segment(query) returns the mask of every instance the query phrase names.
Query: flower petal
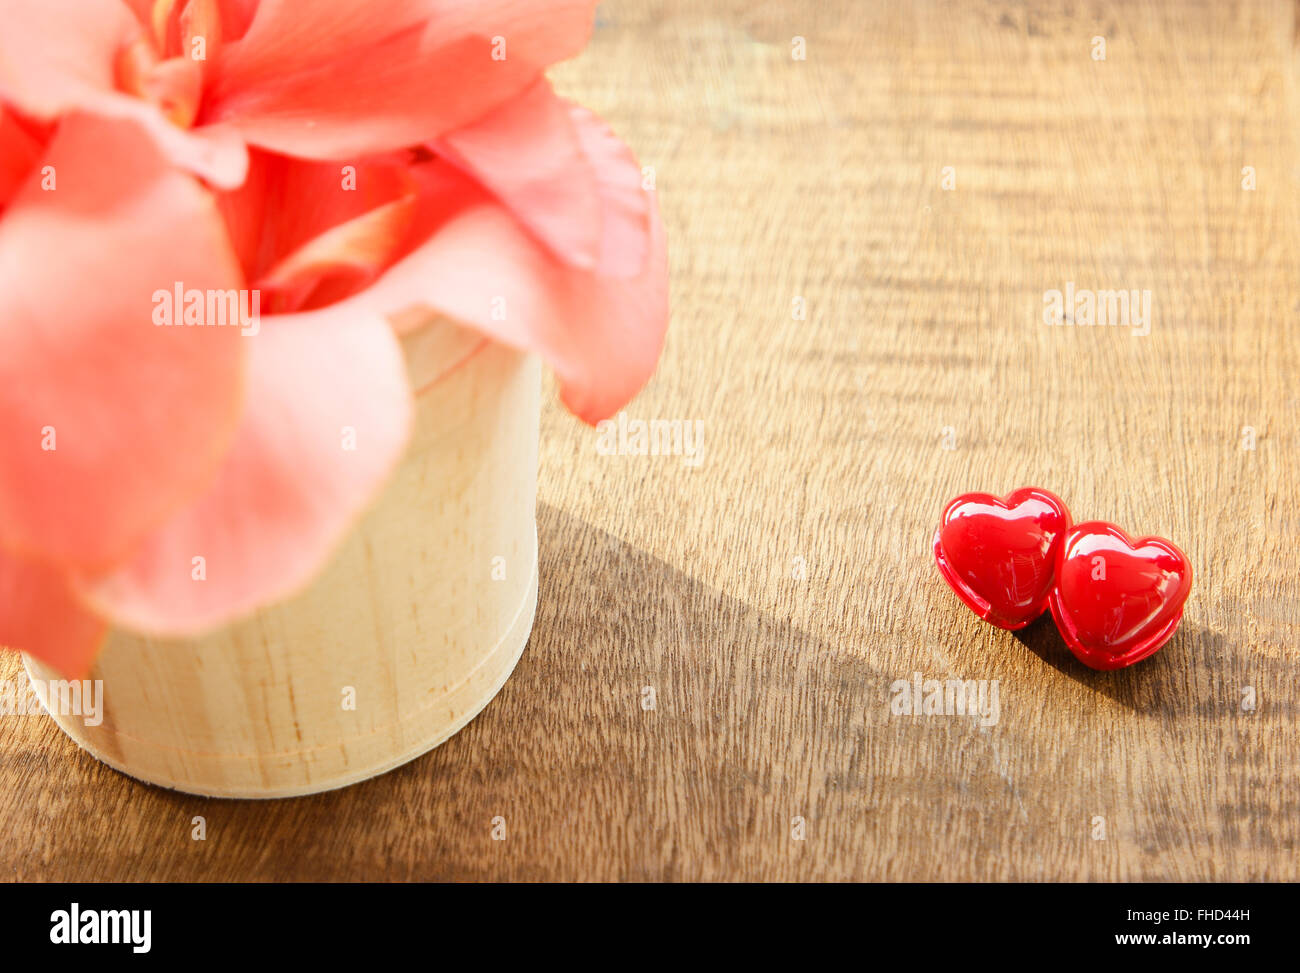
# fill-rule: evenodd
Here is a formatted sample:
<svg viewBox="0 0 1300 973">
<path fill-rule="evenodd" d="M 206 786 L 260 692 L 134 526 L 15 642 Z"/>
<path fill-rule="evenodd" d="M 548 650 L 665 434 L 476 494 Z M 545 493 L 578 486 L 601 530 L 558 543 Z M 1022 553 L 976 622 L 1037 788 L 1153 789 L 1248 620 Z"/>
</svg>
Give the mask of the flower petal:
<svg viewBox="0 0 1300 973">
<path fill-rule="evenodd" d="M 582 107 L 569 103 L 568 110 L 581 143 L 584 154 L 597 177 L 595 189 L 600 205 L 602 234 L 596 265 L 597 272 L 606 276 L 631 277 L 640 273 L 651 256 L 651 221 L 657 218 L 656 207 L 651 193 L 644 188 L 640 165 L 631 150 L 601 119 Z"/>
<path fill-rule="evenodd" d="M 0 104 L 0 211 L 31 174 L 44 149 L 44 140 L 11 110 Z"/>
<path fill-rule="evenodd" d="M 224 42 L 237 39 L 245 33 L 256 11 L 259 0 L 214 0 L 217 13 L 215 28 Z M 206 8 L 213 0 L 172 0 L 166 13 L 177 15 L 178 20 L 188 14 L 191 20 L 201 13 L 205 18 L 212 15 Z M 141 25 L 152 28 L 154 16 L 159 9 L 158 0 L 123 0 L 131 9 Z"/>
<path fill-rule="evenodd" d="M 651 256 L 641 274 L 633 278 L 603 277 L 562 265 L 525 235 L 501 208 L 489 205 L 467 210 L 416 254 L 410 263 L 432 278 L 424 296 L 426 304 L 508 345 L 540 353 L 557 373 L 562 385 L 562 401 L 577 416 L 591 425 L 615 413 L 640 390 L 653 372 L 661 352 L 668 319 L 666 244 L 662 224 L 655 213 L 647 245 Z M 498 297 L 505 316 L 499 321 L 493 303 Z"/>
<path fill-rule="evenodd" d="M 5 0 L 4 30 L 0 35 L 0 90 L 6 99 L 26 113 L 46 119 L 76 107 L 83 95 L 113 90 L 117 53 L 137 35 L 141 28 L 130 10 L 119 3 L 85 3 L 80 0 Z"/>
<path fill-rule="evenodd" d="M 246 176 L 248 161 L 247 149 L 241 136 L 232 126 L 212 125 L 186 130 L 176 127 L 156 106 L 140 99 L 112 92 L 88 95 L 78 103 L 69 106 L 110 119 L 133 122 L 147 132 L 175 165 L 192 173 L 218 188 L 232 188 L 241 184 Z"/>
<path fill-rule="evenodd" d="M 588 41 L 595 7 L 593 0 L 490 0 L 469 4 L 453 0 L 318 0 L 307 18 L 296 0 L 262 0 L 244 38 L 227 45 L 207 95 L 201 121 L 233 123 L 252 144 L 300 157 L 340 159 L 385 152 L 428 141 L 474 120 L 529 87 L 549 65 L 575 55 Z"/>
<path fill-rule="evenodd" d="M 148 537 L 131 560 L 107 575 L 79 577 L 78 589 L 89 603 L 114 622 L 136 630 L 162 635 L 194 635 L 290 595 L 308 583 L 356 518 L 373 499 L 402 454 L 411 427 L 412 405 L 401 349 L 387 321 L 376 314 L 321 312 L 268 317 L 250 344 L 247 408 L 237 441 L 211 488 L 195 503 Z M 196 558 L 202 558 L 204 580 L 196 580 Z"/>
<path fill-rule="evenodd" d="M 42 161 L 45 172 L 34 173 L 0 219 L 0 526 L 0 544 L 51 560 L 99 566 L 119 558 L 148 530 L 207 483 L 233 437 L 239 411 L 243 348 L 236 328 L 154 326 L 155 291 L 172 292 L 175 282 L 198 290 L 240 288 L 240 274 L 211 197 L 194 179 L 173 169 L 138 127 L 76 114 L 63 120 Z"/>
<path fill-rule="evenodd" d="M 141 26 L 130 9 L 119 2 L 85 3 L 81 0 L 6 0 L 0 37 L 0 98 L 29 116 L 48 120 L 78 110 L 114 119 L 133 121 L 147 132 L 175 163 L 221 187 L 234 187 L 243 180 L 248 156 L 242 140 L 230 126 L 213 126 L 188 132 L 176 127 L 153 104 L 115 90 L 118 58 L 141 33 Z"/>
<path fill-rule="evenodd" d="M 467 172 L 499 198 L 514 216 L 568 263 L 607 276 L 633 276 L 640 272 L 648 255 L 649 226 L 652 208 L 649 195 L 642 189 L 640 167 L 630 149 L 595 115 L 556 96 L 547 81 L 542 78 L 524 94 L 469 126 L 452 132 L 432 145 L 432 150 Z"/>
<path fill-rule="evenodd" d="M 384 269 L 404 238 L 411 224 L 415 201 L 413 195 L 383 205 L 334 227 L 309 241 L 272 267 L 257 283 L 259 289 L 282 301 L 286 310 L 298 310 L 324 306 L 361 289 Z"/>
<path fill-rule="evenodd" d="M 251 151 L 248 178 L 238 189 L 218 195 L 220 208 L 248 279 L 259 283 L 275 267 L 319 237 L 387 205 L 414 196 L 417 188 L 405 171 L 409 155 L 342 164 L 293 159 L 256 149 Z"/>
<path fill-rule="evenodd" d="M 559 260 L 476 183 L 452 167 L 435 163 L 417 170 L 426 183 L 417 220 L 429 227 L 414 234 L 424 241 L 360 294 L 332 307 L 379 307 L 402 328 L 422 319 L 411 310 L 445 315 L 505 344 L 542 354 L 561 379 L 563 401 L 580 418 L 592 424 L 612 414 L 633 397 L 653 372 L 664 341 L 668 315 L 666 240 L 655 203 L 648 199 L 649 218 L 638 246 L 646 255 L 639 273 L 631 277 L 613 277 L 582 270 Z M 597 169 L 601 197 L 616 198 L 625 191 L 629 162 L 623 165 Z M 582 112 L 584 128 L 599 124 L 590 113 Z M 634 223 L 614 220 L 620 234 Z"/>
<path fill-rule="evenodd" d="M 85 609 L 73 593 L 62 573 L 50 566 L 37 561 L 24 559 L 0 550 L 0 647 L 28 653 L 55 667 L 69 678 L 80 679 L 87 673 L 106 633 L 106 624 Z"/>
<path fill-rule="evenodd" d="M 497 196 L 516 218 L 561 257 L 576 266 L 588 269 L 595 267 L 601 244 L 601 203 L 596 191 L 596 178 L 567 105 L 557 97 L 544 77 L 533 84 L 527 91 L 469 125 L 447 134 L 431 146 L 434 152 L 461 168 Z"/>
</svg>

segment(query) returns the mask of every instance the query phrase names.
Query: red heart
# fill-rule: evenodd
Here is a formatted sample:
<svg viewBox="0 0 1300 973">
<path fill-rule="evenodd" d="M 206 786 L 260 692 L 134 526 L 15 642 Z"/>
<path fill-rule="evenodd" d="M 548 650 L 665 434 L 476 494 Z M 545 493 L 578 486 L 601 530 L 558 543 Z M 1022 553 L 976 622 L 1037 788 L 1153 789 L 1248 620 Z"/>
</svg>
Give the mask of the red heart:
<svg viewBox="0 0 1300 973">
<path fill-rule="evenodd" d="M 1049 491 L 1028 487 L 1011 492 L 1004 500 L 987 493 L 968 493 L 953 499 L 945 508 L 934 543 L 935 559 L 944 578 L 966 605 L 980 617 L 1008 631 L 1022 628 L 1043 613 L 1053 587 L 1058 542 L 1069 526 L 1071 516 L 1062 501 Z"/>
<path fill-rule="evenodd" d="M 1181 621 L 1183 606 L 1192 585 L 1192 570 L 1186 557 L 1173 543 L 1157 537 L 1144 537 L 1134 542 L 1117 526 L 1096 520 L 1077 525 L 1067 532 L 1058 552 L 1056 568 L 1057 586 L 1050 599 L 1053 618 L 1072 653 L 1093 669 L 1110 670 L 1126 667 L 1154 653 L 1169 640 Z"/>
</svg>

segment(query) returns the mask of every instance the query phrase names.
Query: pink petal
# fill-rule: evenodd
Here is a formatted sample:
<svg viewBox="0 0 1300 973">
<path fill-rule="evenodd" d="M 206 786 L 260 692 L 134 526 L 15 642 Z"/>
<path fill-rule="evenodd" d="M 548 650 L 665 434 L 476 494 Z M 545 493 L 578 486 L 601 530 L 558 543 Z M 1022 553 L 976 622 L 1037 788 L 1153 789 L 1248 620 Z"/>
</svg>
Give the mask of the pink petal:
<svg viewBox="0 0 1300 973">
<path fill-rule="evenodd" d="M 266 317 L 260 334 L 251 340 L 246 413 L 235 446 L 210 489 L 196 502 L 147 538 L 129 562 L 105 576 L 79 578 L 79 590 L 89 603 L 114 622 L 136 630 L 165 635 L 193 635 L 290 595 L 308 583 L 355 520 L 375 497 L 402 454 L 409 432 L 412 408 L 401 349 L 388 323 L 376 314 L 323 312 Z M 206 580 L 194 580 L 195 557 L 203 557 Z M 355 449 L 347 449 L 346 430 L 355 430 Z"/>
<path fill-rule="evenodd" d="M 226 41 L 237 39 L 245 33 L 256 11 L 259 0 L 215 0 L 215 5 L 219 13 L 218 20 L 220 35 Z M 122 0 L 134 13 L 138 22 L 144 27 L 152 29 L 157 0 Z M 206 15 L 207 11 L 201 9 L 213 0 L 174 0 L 171 12 L 182 16 L 188 8 L 191 16 L 201 12 Z"/>
<path fill-rule="evenodd" d="M 597 174 L 596 191 L 600 206 L 602 232 L 596 267 L 598 273 L 610 276 L 634 276 L 640 273 L 650 256 L 651 221 L 657 218 L 656 207 L 649 192 L 643 188 L 641 167 L 630 148 L 612 132 L 602 120 L 586 109 L 569 103 L 568 109 L 590 167 Z"/>
<path fill-rule="evenodd" d="M 596 264 L 601 242 L 601 205 L 596 190 L 596 177 L 567 105 L 555 96 L 548 81 L 540 79 L 521 95 L 465 127 L 452 131 L 432 145 L 433 151 L 457 165 L 497 196 L 516 218 L 561 257 L 576 266 L 590 269 Z"/>
<path fill-rule="evenodd" d="M 241 38 L 247 31 L 256 13 L 260 0 L 219 0 L 220 13 L 224 40 L 228 42 Z"/>
<path fill-rule="evenodd" d="M 0 94 L 27 114 L 43 118 L 54 117 L 77 106 L 83 96 L 113 90 L 117 53 L 137 35 L 141 28 L 130 10 L 118 2 L 85 3 L 80 0 L 5 0 L 4 29 L 0 34 Z"/>
<path fill-rule="evenodd" d="M 249 280 L 259 281 L 278 264 L 320 236 L 391 203 L 414 195 L 414 181 L 406 174 L 407 158 L 366 160 L 358 163 L 316 162 L 288 158 L 256 149 L 251 151 L 248 178 L 237 190 L 220 194 L 218 203 Z"/>
<path fill-rule="evenodd" d="M 65 577 L 56 569 L 40 562 L 21 558 L 0 549 L 0 647 L 29 653 L 56 668 L 69 678 L 80 679 L 86 675 L 106 633 L 106 624 L 84 608 L 72 592 Z"/>
<path fill-rule="evenodd" d="M 44 150 L 44 139 L 34 132 L 28 124 L 0 103 L 0 211 L 4 207 L 32 172 Z"/>
<path fill-rule="evenodd" d="M 590 34 L 594 0 L 490 0 L 469 4 L 453 0 L 318 0 L 304 17 L 298 0 L 263 0 L 244 38 L 226 46 L 200 120 L 235 124 L 251 143 L 292 155 L 311 158 L 345 158 L 384 152 L 427 141 L 474 120 L 529 87 L 547 67 L 580 51 Z M 495 37 L 505 38 L 505 59 L 493 59 Z"/>
<path fill-rule="evenodd" d="M 361 289 L 383 270 L 410 228 L 416 198 L 409 196 L 383 205 L 334 227 L 311 240 L 276 264 L 258 282 L 259 290 L 280 296 L 287 310 L 321 307 Z"/>
<path fill-rule="evenodd" d="M 202 88 L 202 69 L 199 62 L 183 57 L 176 57 L 156 63 L 141 80 L 141 90 L 148 95 L 148 99 L 171 123 L 179 128 L 190 128 L 196 116 Z"/>
<path fill-rule="evenodd" d="M 662 348 L 668 317 L 666 242 L 657 211 L 652 221 L 648 246 L 651 256 L 640 276 L 632 278 L 606 278 L 561 265 L 526 236 L 500 207 L 480 206 L 465 212 L 417 253 L 411 263 L 433 278 L 427 287 L 424 302 L 506 344 L 540 353 L 560 377 L 563 403 L 582 420 L 592 424 L 617 412 L 638 392 L 653 372 Z M 491 301 L 503 297 L 506 320 L 493 320 Z"/>
<path fill-rule="evenodd" d="M 427 183 L 420 217 L 433 230 L 424 243 L 393 266 L 364 292 L 333 307 L 378 307 L 405 325 L 421 319 L 409 311 L 418 308 L 447 316 L 505 344 L 542 354 L 561 378 L 564 403 L 583 420 L 593 423 L 610 415 L 632 398 L 653 372 L 663 343 L 668 317 L 666 240 L 655 202 L 648 199 L 649 220 L 636 247 L 623 238 L 633 221 L 609 220 L 622 251 L 643 251 L 647 256 L 635 277 L 612 277 L 578 269 L 558 259 L 480 187 L 459 172 L 435 163 L 418 170 Z M 605 165 L 597 170 L 601 197 L 616 198 L 625 191 L 629 170 L 636 171 L 630 157 L 621 167 Z M 584 112 L 583 126 L 595 125 L 594 116 Z"/>
<path fill-rule="evenodd" d="M 241 277 L 210 195 L 194 179 L 171 168 L 138 127 L 75 114 L 63 120 L 41 163 L 54 173 L 55 190 L 42 190 L 42 172 L 33 173 L 0 220 L 0 543 L 52 560 L 99 566 L 121 557 L 144 533 L 206 483 L 232 439 L 239 412 L 243 344 L 235 327 L 159 327 L 152 322 L 155 290 L 172 290 L 176 281 L 198 290 L 240 288 Z"/>
<path fill-rule="evenodd" d="M 71 106 L 106 118 L 133 122 L 145 130 L 174 164 L 205 180 L 217 188 L 232 188 L 241 184 L 246 176 L 248 161 L 247 149 L 241 136 L 232 126 L 210 125 L 188 130 L 179 129 L 157 107 L 143 100 L 114 92 L 96 94 L 90 94 Z"/>
<path fill-rule="evenodd" d="M 81 0 L 5 0 L 4 30 L 0 32 L 0 98 L 26 114 L 39 119 L 51 119 L 78 110 L 108 118 L 133 121 L 145 130 L 174 162 L 218 186 L 233 187 L 242 181 L 248 161 L 242 140 L 228 125 L 188 131 L 177 128 L 152 104 L 116 90 L 118 57 L 142 31 L 133 11 L 118 1 L 86 3 Z"/>
</svg>

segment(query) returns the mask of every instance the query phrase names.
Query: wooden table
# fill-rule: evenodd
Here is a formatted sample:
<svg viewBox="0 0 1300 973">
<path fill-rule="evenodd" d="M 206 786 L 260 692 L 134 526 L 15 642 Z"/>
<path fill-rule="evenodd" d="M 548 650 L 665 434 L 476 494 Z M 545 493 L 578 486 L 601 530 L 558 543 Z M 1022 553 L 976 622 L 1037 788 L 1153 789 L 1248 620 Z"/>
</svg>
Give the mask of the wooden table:
<svg viewBox="0 0 1300 973">
<path fill-rule="evenodd" d="M 1294 464 L 1300 415 L 1300 78 L 1292 2 L 1059 3 L 680 2 L 609 2 L 588 52 L 554 72 L 558 87 L 604 114 L 653 169 L 672 244 L 673 322 L 661 368 L 627 417 L 703 421 L 703 458 L 599 456 L 595 433 L 564 414 L 548 387 L 541 462 L 541 604 L 530 646 L 505 690 L 467 729 L 433 753 L 375 781 L 313 798 L 266 803 L 201 800 L 137 784 L 78 752 L 44 716 L 0 719 L 0 876 L 19 879 L 1126 879 L 1298 879 L 1300 736 L 1295 680 L 1300 618 L 1300 493 Z M 928 549 L 942 503 L 964 489 L 1004 491 L 1030 482 L 1060 492 L 1075 514 L 1173 538 L 1190 552 L 1197 578 L 1179 635 L 1151 661 L 1119 673 L 1095 673 L 1074 662 L 1048 620 L 1015 637 L 978 622 L 941 583 Z M 890 684 L 913 676 L 999 680 L 999 721 L 891 716 Z M 1150 328 L 1045 326 L 1044 292 L 1075 288 L 1150 290 Z M 3 657 L 0 678 L 22 679 L 14 657 Z M 192 841 L 193 817 L 206 818 L 207 840 Z"/>
</svg>

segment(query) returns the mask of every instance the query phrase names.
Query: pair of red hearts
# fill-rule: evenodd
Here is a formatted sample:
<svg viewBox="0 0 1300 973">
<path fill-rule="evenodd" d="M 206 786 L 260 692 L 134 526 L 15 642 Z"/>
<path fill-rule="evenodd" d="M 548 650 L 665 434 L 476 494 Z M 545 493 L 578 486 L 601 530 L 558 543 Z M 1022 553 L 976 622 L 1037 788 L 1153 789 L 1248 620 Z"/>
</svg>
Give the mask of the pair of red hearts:
<svg viewBox="0 0 1300 973">
<path fill-rule="evenodd" d="M 1069 511 L 1057 496 L 1039 488 L 1023 488 L 1000 498 L 984 493 L 967 493 L 946 505 L 933 547 L 940 572 L 962 601 L 984 620 L 1009 631 L 1022 628 L 1049 609 L 1071 653 L 1089 667 L 1106 671 L 1126 667 L 1153 654 L 1171 638 L 1180 622 L 1193 577 L 1187 557 L 1171 542 L 1154 536 L 1132 540 L 1118 526 L 1097 520 L 1072 526 Z"/>
</svg>

